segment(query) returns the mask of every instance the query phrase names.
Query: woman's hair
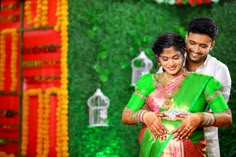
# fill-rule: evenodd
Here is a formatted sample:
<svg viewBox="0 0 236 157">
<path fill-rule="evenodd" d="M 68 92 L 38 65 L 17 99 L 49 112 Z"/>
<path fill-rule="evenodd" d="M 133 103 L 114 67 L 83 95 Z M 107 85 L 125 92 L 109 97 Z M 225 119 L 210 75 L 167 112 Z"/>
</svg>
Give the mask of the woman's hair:
<svg viewBox="0 0 236 157">
<path fill-rule="evenodd" d="M 207 17 L 196 17 L 198 18 L 194 18 L 189 22 L 188 27 L 188 33 L 192 32 L 193 33 L 203 34 L 208 35 L 212 40 L 216 40 L 215 39 L 218 33 L 218 28 L 215 22 L 211 19 Z"/>
<path fill-rule="evenodd" d="M 163 50 L 166 48 L 168 48 L 172 47 L 177 51 L 179 51 L 184 57 L 185 51 L 185 41 L 183 37 L 182 37 L 178 34 L 171 32 L 167 32 L 163 34 L 162 34 L 159 36 L 157 38 L 152 47 L 152 50 L 157 57 L 159 57 L 162 52 L 163 54 Z"/>
</svg>

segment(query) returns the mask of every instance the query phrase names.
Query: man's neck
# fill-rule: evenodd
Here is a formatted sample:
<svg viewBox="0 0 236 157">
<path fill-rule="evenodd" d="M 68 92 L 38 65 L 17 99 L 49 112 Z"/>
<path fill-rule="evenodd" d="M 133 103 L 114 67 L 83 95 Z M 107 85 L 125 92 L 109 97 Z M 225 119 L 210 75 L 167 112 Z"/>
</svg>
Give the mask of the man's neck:
<svg viewBox="0 0 236 157">
<path fill-rule="evenodd" d="M 191 72 L 195 72 L 198 68 L 204 64 L 204 62 L 198 62 L 200 63 L 189 61 L 187 58 L 186 62 L 186 66 L 187 70 Z"/>
</svg>

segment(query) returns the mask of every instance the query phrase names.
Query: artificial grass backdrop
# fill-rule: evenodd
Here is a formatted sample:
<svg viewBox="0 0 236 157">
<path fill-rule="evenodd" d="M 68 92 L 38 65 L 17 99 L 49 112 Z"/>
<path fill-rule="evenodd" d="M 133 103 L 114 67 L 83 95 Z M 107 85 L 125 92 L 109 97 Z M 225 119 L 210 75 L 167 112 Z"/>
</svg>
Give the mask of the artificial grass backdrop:
<svg viewBox="0 0 236 157">
<path fill-rule="evenodd" d="M 222 2 L 217 4 L 193 6 L 185 5 L 186 6 L 158 4 L 154 1 L 150 0 L 98 0 L 94 1 L 82 0 L 69 0 L 69 57 L 68 59 L 69 71 L 69 148 L 70 156 L 75 157 L 137 157 L 139 151 L 138 138 L 139 126 L 128 126 L 121 123 L 121 114 L 133 91 L 133 87 L 130 86 L 131 80 L 131 60 L 139 54 L 143 49 L 155 65 L 152 70 L 153 73 L 157 68 L 156 62 L 150 48 L 153 42 L 158 35 L 164 32 L 169 31 L 177 32 L 185 36 L 187 24 L 192 17 L 199 16 L 207 16 L 213 18 L 220 27 L 219 37 L 216 40 L 216 46 L 211 54 L 228 65 L 231 75 L 233 85 L 229 104 L 235 116 L 236 109 L 235 105 L 235 72 L 234 74 L 236 60 L 235 55 L 236 27 L 236 4 L 233 2 Z M 89 127 L 89 118 L 87 100 L 95 91 L 99 87 L 102 89 L 103 93 L 110 98 L 110 106 L 108 110 L 108 117 L 109 127 Z M 230 157 L 236 155 L 236 140 L 233 135 L 235 135 L 235 122 L 233 126 L 219 130 L 220 144 L 222 157 Z"/>
</svg>

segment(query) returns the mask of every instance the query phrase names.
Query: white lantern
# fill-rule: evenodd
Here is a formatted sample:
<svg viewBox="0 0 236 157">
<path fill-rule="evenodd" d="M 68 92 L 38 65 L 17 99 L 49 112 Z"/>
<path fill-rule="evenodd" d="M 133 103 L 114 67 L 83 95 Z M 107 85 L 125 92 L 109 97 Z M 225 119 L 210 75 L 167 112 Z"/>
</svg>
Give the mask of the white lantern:
<svg viewBox="0 0 236 157">
<path fill-rule="evenodd" d="M 139 55 L 133 59 L 131 63 L 132 71 L 132 76 L 131 85 L 134 86 L 135 86 L 136 81 L 143 75 L 149 73 L 152 67 L 153 67 L 153 63 L 152 62 L 146 55 L 144 51 L 141 51 Z M 135 62 L 140 62 L 139 65 L 141 66 L 135 66 Z"/>
<path fill-rule="evenodd" d="M 110 102 L 109 98 L 103 94 L 100 88 L 97 88 L 96 92 L 88 99 L 87 104 L 89 107 L 89 125 L 92 126 L 108 126 L 107 121 L 107 110 L 109 106 Z"/>
</svg>

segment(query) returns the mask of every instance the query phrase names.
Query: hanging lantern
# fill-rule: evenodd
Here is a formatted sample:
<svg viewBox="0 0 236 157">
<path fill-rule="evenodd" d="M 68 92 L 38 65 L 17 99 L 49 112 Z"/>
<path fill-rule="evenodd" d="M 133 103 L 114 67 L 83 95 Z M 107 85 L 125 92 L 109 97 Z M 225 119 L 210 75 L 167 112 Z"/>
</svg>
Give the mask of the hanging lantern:
<svg viewBox="0 0 236 157">
<path fill-rule="evenodd" d="M 143 75 L 149 73 L 152 67 L 153 67 L 153 63 L 152 62 L 146 55 L 144 51 L 141 51 L 139 55 L 133 59 L 131 63 L 132 69 L 132 76 L 131 85 L 134 86 L 137 80 Z"/>
<path fill-rule="evenodd" d="M 108 126 L 107 121 L 107 110 L 109 106 L 110 102 L 109 98 L 103 94 L 100 88 L 97 88 L 97 89 L 93 96 L 92 96 L 88 99 L 87 104 L 89 107 L 89 125 L 92 126 Z"/>
</svg>

